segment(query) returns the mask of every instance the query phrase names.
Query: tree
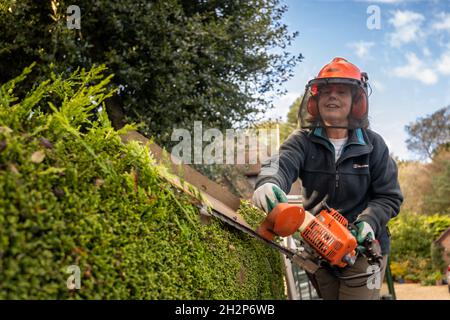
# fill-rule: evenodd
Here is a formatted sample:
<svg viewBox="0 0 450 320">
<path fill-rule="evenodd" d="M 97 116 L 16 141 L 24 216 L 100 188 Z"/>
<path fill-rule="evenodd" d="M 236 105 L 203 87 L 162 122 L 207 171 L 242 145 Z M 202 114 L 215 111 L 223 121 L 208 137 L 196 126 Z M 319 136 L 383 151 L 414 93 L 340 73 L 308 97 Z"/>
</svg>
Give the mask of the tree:
<svg viewBox="0 0 450 320">
<path fill-rule="evenodd" d="M 50 71 L 69 74 L 79 66 L 88 68 L 97 63 L 104 63 L 115 74 L 112 84 L 120 88 L 118 96 L 108 102 L 108 113 L 117 126 L 130 121 L 143 122 L 143 134 L 154 136 L 157 142 L 165 143 L 169 141 L 174 126 L 192 128 L 194 120 L 202 120 L 204 125 L 221 129 L 230 128 L 236 123 L 246 124 L 272 106 L 267 95 L 281 93 L 280 84 L 291 77 L 293 68 L 303 56 L 290 54 L 285 51 L 297 34 L 290 34 L 281 19 L 287 8 L 277 0 L 234 1 L 170 0 L 76 1 L 81 11 L 81 30 L 68 29 L 66 25 L 66 9 L 73 1 L 63 0 L 34 1 L 28 0 L 18 1 L 2 0 L 0 11 L 0 83 L 16 75 L 25 67 L 37 60 L 37 66 L 34 78 L 30 76 L 28 84 L 32 84 L 45 77 Z"/>
<path fill-rule="evenodd" d="M 431 169 L 427 163 L 423 163 L 419 161 L 398 161 L 398 177 L 401 189 L 404 197 L 404 201 L 402 205 L 402 212 L 405 211 L 419 213 L 429 213 L 429 208 L 425 202 L 425 199 L 430 192 L 432 185 L 432 181 Z"/>
<path fill-rule="evenodd" d="M 289 110 L 287 116 L 287 121 L 288 123 L 293 125 L 296 126 L 299 124 L 298 117 L 298 113 L 303 96 L 299 96 L 291 105 L 289 108 Z"/>
<path fill-rule="evenodd" d="M 298 109 L 300 105 L 301 100 L 301 96 L 290 105 L 289 110 L 286 116 L 286 122 L 279 119 L 273 119 L 265 120 L 255 124 L 253 127 L 257 129 L 273 129 L 278 128 L 279 132 L 279 140 L 280 144 L 284 142 L 288 137 L 295 129 L 299 128 L 299 125 L 297 117 Z"/>
<path fill-rule="evenodd" d="M 408 149 L 418 154 L 423 158 L 429 158 L 431 159 L 438 146 L 450 143 L 450 106 L 447 106 L 426 117 L 420 118 L 415 122 L 411 123 L 404 127 L 410 137 L 406 141 Z"/>
<path fill-rule="evenodd" d="M 440 152 L 436 152 L 434 156 L 431 164 L 429 164 L 431 173 L 431 187 L 425 195 L 424 198 L 424 203 L 429 213 L 443 213 L 450 214 L 450 196 L 449 198 L 450 190 L 450 150 L 443 148 L 438 148 Z"/>
</svg>

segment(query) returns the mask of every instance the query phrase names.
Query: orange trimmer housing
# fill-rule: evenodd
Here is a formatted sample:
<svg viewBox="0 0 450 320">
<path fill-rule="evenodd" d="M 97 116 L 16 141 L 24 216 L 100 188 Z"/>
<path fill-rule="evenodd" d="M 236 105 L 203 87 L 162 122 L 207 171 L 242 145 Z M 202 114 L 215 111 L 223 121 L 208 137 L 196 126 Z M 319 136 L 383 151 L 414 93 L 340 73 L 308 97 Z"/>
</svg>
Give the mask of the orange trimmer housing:
<svg viewBox="0 0 450 320">
<path fill-rule="evenodd" d="M 324 209 L 315 217 L 301 206 L 285 203 L 280 203 L 270 212 L 257 230 L 260 235 L 268 240 L 273 240 L 275 235 L 285 237 L 294 234 L 298 229 L 303 239 L 322 257 L 330 264 L 340 267 L 344 267 L 348 264 L 352 265 L 356 258 L 356 252 L 357 242 L 355 238 L 348 229 L 348 221 L 337 211 L 333 209 L 328 210 Z"/>
<path fill-rule="evenodd" d="M 261 224 L 257 230 L 258 234 L 264 238 L 268 240 L 273 241 L 275 236 L 287 237 L 295 233 L 300 227 L 304 220 L 305 214 L 303 207 L 301 207 L 286 203 L 279 203 L 267 216 Z"/>
<path fill-rule="evenodd" d="M 357 243 L 356 239 L 351 233 L 348 228 L 348 221 L 339 213 L 336 210 L 332 209 L 330 211 L 326 210 L 322 210 L 301 232 L 302 238 L 320 254 L 324 258 L 332 265 L 335 265 L 339 267 L 344 267 L 348 264 L 354 264 L 356 257 L 356 251 Z"/>
</svg>

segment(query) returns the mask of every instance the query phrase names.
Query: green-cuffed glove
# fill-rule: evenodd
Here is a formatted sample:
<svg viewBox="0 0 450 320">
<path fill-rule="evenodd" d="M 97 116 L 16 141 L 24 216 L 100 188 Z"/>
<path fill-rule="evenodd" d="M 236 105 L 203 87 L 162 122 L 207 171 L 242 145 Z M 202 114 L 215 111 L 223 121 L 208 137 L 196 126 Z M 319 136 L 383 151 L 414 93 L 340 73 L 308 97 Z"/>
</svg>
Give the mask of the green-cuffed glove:
<svg viewBox="0 0 450 320">
<path fill-rule="evenodd" d="M 279 203 L 287 203 L 288 201 L 285 193 L 276 185 L 272 183 L 266 183 L 255 189 L 252 199 L 253 204 L 263 210 L 267 213 L 271 212 L 275 206 Z"/>
<path fill-rule="evenodd" d="M 375 235 L 374 231 L 370 225 L 370 224 L 364 221 L 360 221 L 356 223 L 356 227 L 358 228 L 358 231 L 356 235 L 357 242 L 361 245 L 368 236 L 372 239 L 375 239 Z"/>
<path fill-rule="evenodd" d="M 355 227 L 356 225 L 357 230 L 353 230 L 351 231 L 352 233 L 355 237 L 357 241 L 358 245 L 357 250 L 363 253 L 365 250 L 364 244 L 364 240 L 368 237 L 373 240 L 374 238 L 375 240 L 375 235 L 374 231 L 370 225 L 370 224 L 364 221 L 358 221 L 360 222 L 356 222 Z"/>
</svg>

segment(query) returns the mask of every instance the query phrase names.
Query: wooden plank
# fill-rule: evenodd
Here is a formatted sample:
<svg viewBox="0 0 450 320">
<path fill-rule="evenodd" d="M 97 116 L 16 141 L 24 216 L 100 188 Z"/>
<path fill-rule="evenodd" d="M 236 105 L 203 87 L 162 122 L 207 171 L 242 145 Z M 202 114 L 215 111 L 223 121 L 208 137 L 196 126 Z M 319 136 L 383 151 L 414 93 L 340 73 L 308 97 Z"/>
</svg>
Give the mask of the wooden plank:
<svg viewBox="0 0 450 320">
<path fill-rule="evenodd" d="M 207 194 L 204 194 L 204 196 L 215 210 L 225 215 L 239 223 L 245 226 L 253 229 L 242 217 L 242 216 L 213 197 Z"/>
<path fill-rule="evenodd" d="M 257 163 L 255 164 L 237 164 L 236 167 L 245 172 L 243 173 L 248 177 L 256 176 L 260 173 L 261 169 L 261 163 Z"/>
<path fill-rule="evenodd" d="M 241 215 L 218 200 L 217 199 L 193 186 L 201 195 L 202 201 L 204 204 L 208 206 L 239 223 L 247 227 L 251 228 L 251 226 L 243 219 Z M 163 177 L 170 182 L 176 187 L 182 190 L 187 194 L 191 195 L 192 197 L 197 198 L 197 195 L 193 193 L 189 186 L 192 186 L 192 185 L 187 182 L 182 183 L 180 179 L 176 176 L 171 174 L 168 174 Z"/>
<path fill-rule="evenodd" d="M 125 135 L 121 136 L 123 142 L 125 143 L 132 140 L 141 142 L 145 145 L 147 145 L 156 160 L 167 167 L 174 174 L 196 187 L 203 192 L 215 198 L 229 208 L 235 211 L 240 207 L 240 199 L 229 191 L 224 187 L 212 181 L 188 165 L 177 165 L 172 162 L 170 153 L 160 147 L 154 143 L 148 144 L 150 139 L 148 139 L 136 131 L 130 131 Z"/>
</svg>

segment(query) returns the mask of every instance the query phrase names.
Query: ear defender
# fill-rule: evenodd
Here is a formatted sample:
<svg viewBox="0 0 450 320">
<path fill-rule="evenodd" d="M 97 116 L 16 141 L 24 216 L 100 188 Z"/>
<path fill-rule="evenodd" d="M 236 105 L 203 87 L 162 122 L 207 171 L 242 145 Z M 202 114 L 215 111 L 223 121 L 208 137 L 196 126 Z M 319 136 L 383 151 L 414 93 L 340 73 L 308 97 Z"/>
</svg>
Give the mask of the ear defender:
<svg viewBox="0 0 450 320">
<path fill-rule="evenodd" d="M 316 118 L 319 116 L 318 103 L 318 89 L 317 85 L 312 85 L 310 89 L 310 96 L 308 97 L 307 106 L 307 110 L 310 115 L 314 118 Z"/>
<path fill-rule="evenodd" d="M 317 103 L 317 95 L 311 95 L 308 100 L 307 106 L 307 110 L 308 112 L 312 117 L 316 118 L 320 115 L 319 114 Z"/>
<path fill-rule="evenodd" d="M 366 115 L 367 111 L 367 97 L 365 93 L 362 89 L 360 89 L 358 94 L 354 100 L 353 103 L 353 107 L 351 113 L 352 113 L 352 117 L 356 119 L 361 119 Z"/>
</svg>

